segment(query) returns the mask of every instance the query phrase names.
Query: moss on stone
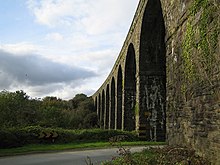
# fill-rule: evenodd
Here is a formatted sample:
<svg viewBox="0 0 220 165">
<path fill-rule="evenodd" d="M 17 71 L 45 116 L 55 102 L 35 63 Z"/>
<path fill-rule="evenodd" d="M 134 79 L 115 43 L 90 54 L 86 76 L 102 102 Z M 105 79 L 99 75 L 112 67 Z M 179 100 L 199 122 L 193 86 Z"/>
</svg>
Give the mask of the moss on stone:
<svg viewBox="0 0 220 165">
<path fill-rule="evenodd" d="M 124 89 L 124 79 L 122 79 L 122 89 Z"/>
<path fill-rule="evenodd" d="M 192 81 L 192 80 L 194 76 L 194 72 L 195 74 L 192 58 L 192 54 L 194 42 L 194 36 L 195 32 L 194 32 L 192 24 L 188 22 L 186 28 L 186 34 L 184 38 L 182 47 L 183 49 L 183 54 L 182 58 L 183 56 L 184 68 L 184 73 L 185 77 L 188 81 Z"/>
<path fill-rule="evenodd" d="M 137 101 L 135 104 L 135 115 L 136 117 L 139 113 L 139 105 Z"/>
<path fill-rule="evenodd" d="M 191 14 L 194 15 L 201 9 L 202 6 L 203 8 L 208 5 L 209 1 L 210 0 L 194 0 L 193 4 L 190 10 Z"/>
<path fill-rule="evenodd" d="M 208 0 L 195 0 L 190 10 L 190 16 L 186 26 L 186 30 L 185 34 L 183 38 L 182 47 L 183 71 L 185 79 L 185 84 L 190 84 L 195 81 L 205 81 L 209 80 L 212 75 L 213 70 L 213 66 L 218 65 L 217 61 L 215 58 L 215 52 L 217 47 L 218 41 L 218 37 L 220 32 L 219 23 L 216 15 L 214 14 L 218 11 L 218 7 L 214 5 Z M 194 19 L 199 16 L 199 21 L 195 24 Z M 197 35 L 198 38 L 196 38 L 196 33 Z"/>
</svg>

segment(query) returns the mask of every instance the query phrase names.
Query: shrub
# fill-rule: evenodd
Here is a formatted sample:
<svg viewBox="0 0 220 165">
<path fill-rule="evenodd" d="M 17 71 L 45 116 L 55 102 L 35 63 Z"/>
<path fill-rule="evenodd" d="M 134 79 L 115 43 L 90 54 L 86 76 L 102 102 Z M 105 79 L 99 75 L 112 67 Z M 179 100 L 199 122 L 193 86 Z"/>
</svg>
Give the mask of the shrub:
<svg viewBox="0 0 220 165">
<path fill-rule="evenodd" d="M 126 141 L 130 141 L 137 140 L 137 136 L 133 133 L 124 131 L 114 130 L 89 129 L 87 130 L 70 130 L 59 128 L 46 128 L 38 126 L 27 126 L 29 127 L 19 128 L 12 128 L 5 130 L 1 130 L 0 133 L 0 148 L 5 148 L 23 146 L 23 145 L 32 144 L 57 143 L 55 144 L 69 143 L 79 141 L 89 142 L 90 141 L 108 141 L 110 137 L 116 136 L 119 135 L 123 135 L 127 136 Z M 48 136 L 52 134 L 50 133 L 57 134 L 57 137 Z M 47 134 L 47 137 L 43 136 Z"/>
<path fill-rule="evenodd" d="M 18 147 L 20 145 L 22 144 L 19 144 L 19 139 L 17 139 L 17 138 L 14 134 L 7 130 L 0 130 L 0 148 L 5 148 Z"/>
<path fill-rule="evenodd" d="M 105 165 L 125 165 L 129 164 L 142 165 L 210 165 L 211 163 L 207 160 L 203 158 L 196 155 L 194 150 L 187 148 L 172 147 L 166 146 L 168 147 L 158 148 L 154 148 L 146 149 L 141 152 L 131 154 L 128 149 L 128 151 L 124 149 L 122 152 L 119 152 L 119 156 L 122 156 L 114 159 L 114 160 L 103 163 Z"/>
</svg>

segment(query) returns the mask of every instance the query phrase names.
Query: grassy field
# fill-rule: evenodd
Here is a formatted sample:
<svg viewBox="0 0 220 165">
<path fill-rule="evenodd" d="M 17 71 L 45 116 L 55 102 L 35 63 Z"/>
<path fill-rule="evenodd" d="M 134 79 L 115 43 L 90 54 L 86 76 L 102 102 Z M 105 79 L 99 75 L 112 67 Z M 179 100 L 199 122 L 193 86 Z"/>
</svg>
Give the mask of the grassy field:
<svg viewBox="0 0 220 165">
<path fill-rule="evenodd" d="M 84 149 L 101 148 L 114 147 L 118 147 L 112 145 L 108 142 L 72 142 L 74 143 L 60 144 L 40 144 L 26 145 L 21 147 L 6 149 L 0 149 L 0 156 L 7 156 L 23 154 L 37 153 L 46 152 L 52 152 L 66 150 L 80 150 Z M 162 142 L 154 142 L 138 141 L 134 141 L 132 142 L 121 142 L 120 145 L 126 146 L 130 146 L 149 145 L 163 145 L 166 143 Z"/>
</svg>

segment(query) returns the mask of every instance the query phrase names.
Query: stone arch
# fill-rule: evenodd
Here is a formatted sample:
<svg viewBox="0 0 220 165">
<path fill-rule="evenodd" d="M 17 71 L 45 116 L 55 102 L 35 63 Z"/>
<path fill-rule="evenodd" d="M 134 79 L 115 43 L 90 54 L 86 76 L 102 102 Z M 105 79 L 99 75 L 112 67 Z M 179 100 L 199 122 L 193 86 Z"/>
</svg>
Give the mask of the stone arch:
<svg viewBox="0 0 220 165">
<path fill-rule="evenodd" d="M 117 110 L 116 117 L 117 123 L 116 121 L 117 126 L 116 124 L 116 129 L 122 129 L 122 82 L 123 84 L 122 79 L 122 73 L 121 64 L 118 69 L 117 80 Z"/>
<path fill-rule="evenodd" d="M 111 94 L 110 92 L 111 98 L 110 96 L 111 102 L 110 117 L 110 129 L 115 129 L 115 81 L 114 77 L 112 77 L 111 84 Z"/>
<path fill-rule="evenodd" d="M 146 72 L 150 72 L 153 68 L 154 70 L 156 69 L 151 67 L 157 65 L 157 71 L 160 71 L 160 69 L 164 69 L 165 65 L 165 40 L 164 42 L 165 34 L 165 28 L 161 5 L 160 0 L 148 0 L 143 17 L 141 30 L 140 43 L 140 60 L 139 58 L 140 66 L 140 70 L 144 70 Z"/>
<path fill-rule="evenodd" d="M 105 128 L 109 128 L 109 102 L 110 98 L 109 89 L 109 85 L 108 83 L 106 90 L 106 108 L 105 106 L 106 110 L 106 111 L 105 115 L 106 113 L 105 120 L 106 118 L 105 124 Z"/>
<path fill-rule="evenodd" d="M 139 115 L 140 125 L 139 130 L 142 130 L 142 135 L 147 137 L 148 140 L 159 141 L 165 139 L 165 116 L 166 80 L 166 64 L 165 57 L 166 53 L 165 48 L 165 27 L 164 22 L 160 0 L 148 0 L 144 13 L 142 23 L 140 41 L 140 53 L 139 57 L 140 83 L 140 92 L 139 97 L 141 98 L 139 106 L 140 110 Z"/>
<path fill-rule="evenodd" d="M 105 103 L 105 92 L 103 88 L 102 93 L 102 113 L 101 120 L 102 118 L 101 123 L 101 128 L 105 128 L 105 118 L 106 114 Z"/>
<path fill-rule="evenodd" d="M 124 88 L 124 129 L 127 130 L 135 130 L 135 114 L 136 96 L 136 65 L 135 52 L 133 44 L 130 44 L 128 48 L 125 65 L 125 69 Z"/>
</svg>

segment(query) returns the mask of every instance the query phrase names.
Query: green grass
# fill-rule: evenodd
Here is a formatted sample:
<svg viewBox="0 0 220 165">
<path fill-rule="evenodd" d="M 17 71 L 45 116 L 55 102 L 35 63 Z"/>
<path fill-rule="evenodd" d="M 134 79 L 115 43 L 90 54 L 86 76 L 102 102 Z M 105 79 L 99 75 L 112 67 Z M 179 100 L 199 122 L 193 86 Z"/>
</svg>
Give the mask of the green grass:
<svg viewBox="0 0 220 165">
<path fill-rule="evenodd" d="M 107 161 L 103 162 L 103 165 L 126 165 L 130 164 L 141 165 L 150 165 L 155 164 L 154 160 L 157 156 L 157 153 L 154 152 L 149 150 L 143 150 L 142 152 L 132 153 L 134 154 L 129 154 L 122 156 L 118 157 L 115 159 L 111 161 Z"/>
<path fill-rule="evenodd" d="M 82 149 L 101 148 L 114 147 L 108 142 L 73 142 L 75 143 L 59 144 L 38 144 L 28 145 L 21 147 L 6 149 L 0 149 L 0 156 L 6 156 L 24 154 L 34 153 L 45 152 L 50 152 L 66 150 L 72 150 L 77 149 L 75 150 Z M 129 146 L 148 145 L 163 145 L 166 143 L 162 142 L 151 142 L 141 141 L 137 141 L 135 142 L 121 142 L 120 144 L 124 146 Z"/>
</svg>

